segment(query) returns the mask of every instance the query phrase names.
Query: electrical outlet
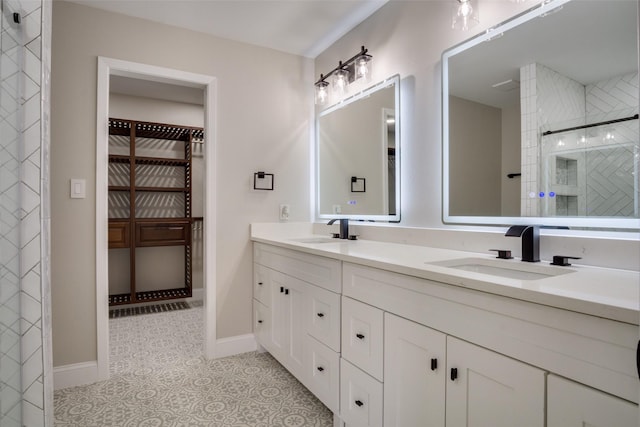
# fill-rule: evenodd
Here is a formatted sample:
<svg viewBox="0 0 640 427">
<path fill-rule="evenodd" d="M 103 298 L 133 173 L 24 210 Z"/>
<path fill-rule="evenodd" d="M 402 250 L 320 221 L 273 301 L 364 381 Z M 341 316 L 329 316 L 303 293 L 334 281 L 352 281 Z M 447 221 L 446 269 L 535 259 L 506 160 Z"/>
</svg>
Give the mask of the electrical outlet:
<svg viewBox="0 0 640 427">
<path fill-rule="evenodd" d="M 333 214 L 341 214 L 341 205 L 333 205 Z"/>
<path fill-rule="evenodd" d="M 290 205 L 286 204 L 281 204 L 279 210 L 279 219 L 282 221 L 286 221 L 289 219 L 290 211 Z"/>
</svg>

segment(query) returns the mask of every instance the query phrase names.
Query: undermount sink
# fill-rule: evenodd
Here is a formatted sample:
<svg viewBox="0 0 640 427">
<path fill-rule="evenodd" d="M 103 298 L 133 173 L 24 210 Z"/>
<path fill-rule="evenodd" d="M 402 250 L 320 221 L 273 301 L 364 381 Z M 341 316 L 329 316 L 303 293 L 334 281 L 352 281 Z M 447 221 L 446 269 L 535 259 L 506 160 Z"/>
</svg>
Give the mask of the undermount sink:
<svg viewBox="0 0 640 427">
<path fill-rule="evenodd" d="M 558 276 L 575 272 L 574 270 L 563 267 L 556 267 L 548 265 L 528 263 L 514 260 L 505 260 L 478 258 L 465 258 L 428 263 L 427 264 L 489 275 L 522 280 L 538 280 Z"/>
<path fill-rule="evenodd" d="M 342 241 L 346 241 L 344 240 L 338 239 L 330 237 L 327 237 L 319 236 L 317 237 L 311 237 L 303 238 L 289 239 L 291 240 L 300 243 L 334 243 Z"/>
</svg>

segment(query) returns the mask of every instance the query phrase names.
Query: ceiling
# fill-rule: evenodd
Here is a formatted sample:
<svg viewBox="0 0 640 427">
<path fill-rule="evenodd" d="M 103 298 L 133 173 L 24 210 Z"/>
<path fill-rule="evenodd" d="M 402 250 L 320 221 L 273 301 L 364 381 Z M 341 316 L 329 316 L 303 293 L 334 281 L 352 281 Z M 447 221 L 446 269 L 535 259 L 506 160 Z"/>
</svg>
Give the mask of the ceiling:
<svg viewBox="0 0 640 427">
<path fill-rule="evenodd" d="M 109 11 L 209 34 L 216 36 L 311 58 L 315 57 L 385 4 L 389 0 L 71 0 L 72 2 Z"/>
</svg>

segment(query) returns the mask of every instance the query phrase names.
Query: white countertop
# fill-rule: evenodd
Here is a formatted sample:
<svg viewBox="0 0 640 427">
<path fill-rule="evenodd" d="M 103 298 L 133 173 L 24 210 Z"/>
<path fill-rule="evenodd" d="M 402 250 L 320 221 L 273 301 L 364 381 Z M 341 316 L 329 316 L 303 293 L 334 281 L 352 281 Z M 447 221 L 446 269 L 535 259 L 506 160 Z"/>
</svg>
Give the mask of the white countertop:
<svg viewBox="0 0 640 427">
<path fill-rule="evenodd" d="M 435 262 L 458 259 L 473 258 L 495 259 L 495 255 L 411 245 L 364 240 L 351 241 L 335 239 L 327 243 L 303 243 L 300 239 L 328 237 L 309 234 L 311 230 L 301 227 L 290 227 L 285 233 L 280 227 L 252 226 L 251 240 L 255 241 L 357 264 L 368 266 L 452 285 L 532 302 L 637 325 L 640 320 L 640 272 L 634 271 L 602 268 L 573 264 L 568 268 L 574 271 L 568 274 L 533 280 L 513 279 L 429 264 Z M 549 265 L 549 261 L 543 260 L 535 268 L 542 268 Z M 522 263 L 519 259 L 498 261 L 506 263 Z"/>
</svg>

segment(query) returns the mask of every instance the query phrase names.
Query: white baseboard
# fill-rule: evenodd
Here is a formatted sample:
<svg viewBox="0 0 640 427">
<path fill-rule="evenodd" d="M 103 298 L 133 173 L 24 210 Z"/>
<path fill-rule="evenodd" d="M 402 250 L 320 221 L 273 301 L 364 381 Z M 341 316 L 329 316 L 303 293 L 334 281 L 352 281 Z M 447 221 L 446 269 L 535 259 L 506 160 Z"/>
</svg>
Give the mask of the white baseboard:
<svg viewBox="0 0 640 427">
<path fill-rule="evenodd" d="M 74 364 L 54 367 L 53 372 L 53 385 L 55 390 L 76 386 L 94 383 L 99 381 L 97 361 L 91 361 Z M 257 343 L 253 334 L 242 335 L 216 340 L 216 358 L 220 358 L 253 351 L 257 350 Z"/>
<path fill-rule="evenodd" d="M 219 339 L 216 341 L 215 356 L 217 358 L 225 357 L 248 352 L 255 351 L 257 348 L 257 343 L 253 334 L 246 334 L 232 337 Z"/>
<path fill-rule="evenodd" d="M 97 361 L 91 361 L 89 362 L 85 362 L 61 366 L 53 368 L 53 385 L 55 390 L 76 386 L 94 383 L 98 381 L 98 370 Z"/>
</svg>

